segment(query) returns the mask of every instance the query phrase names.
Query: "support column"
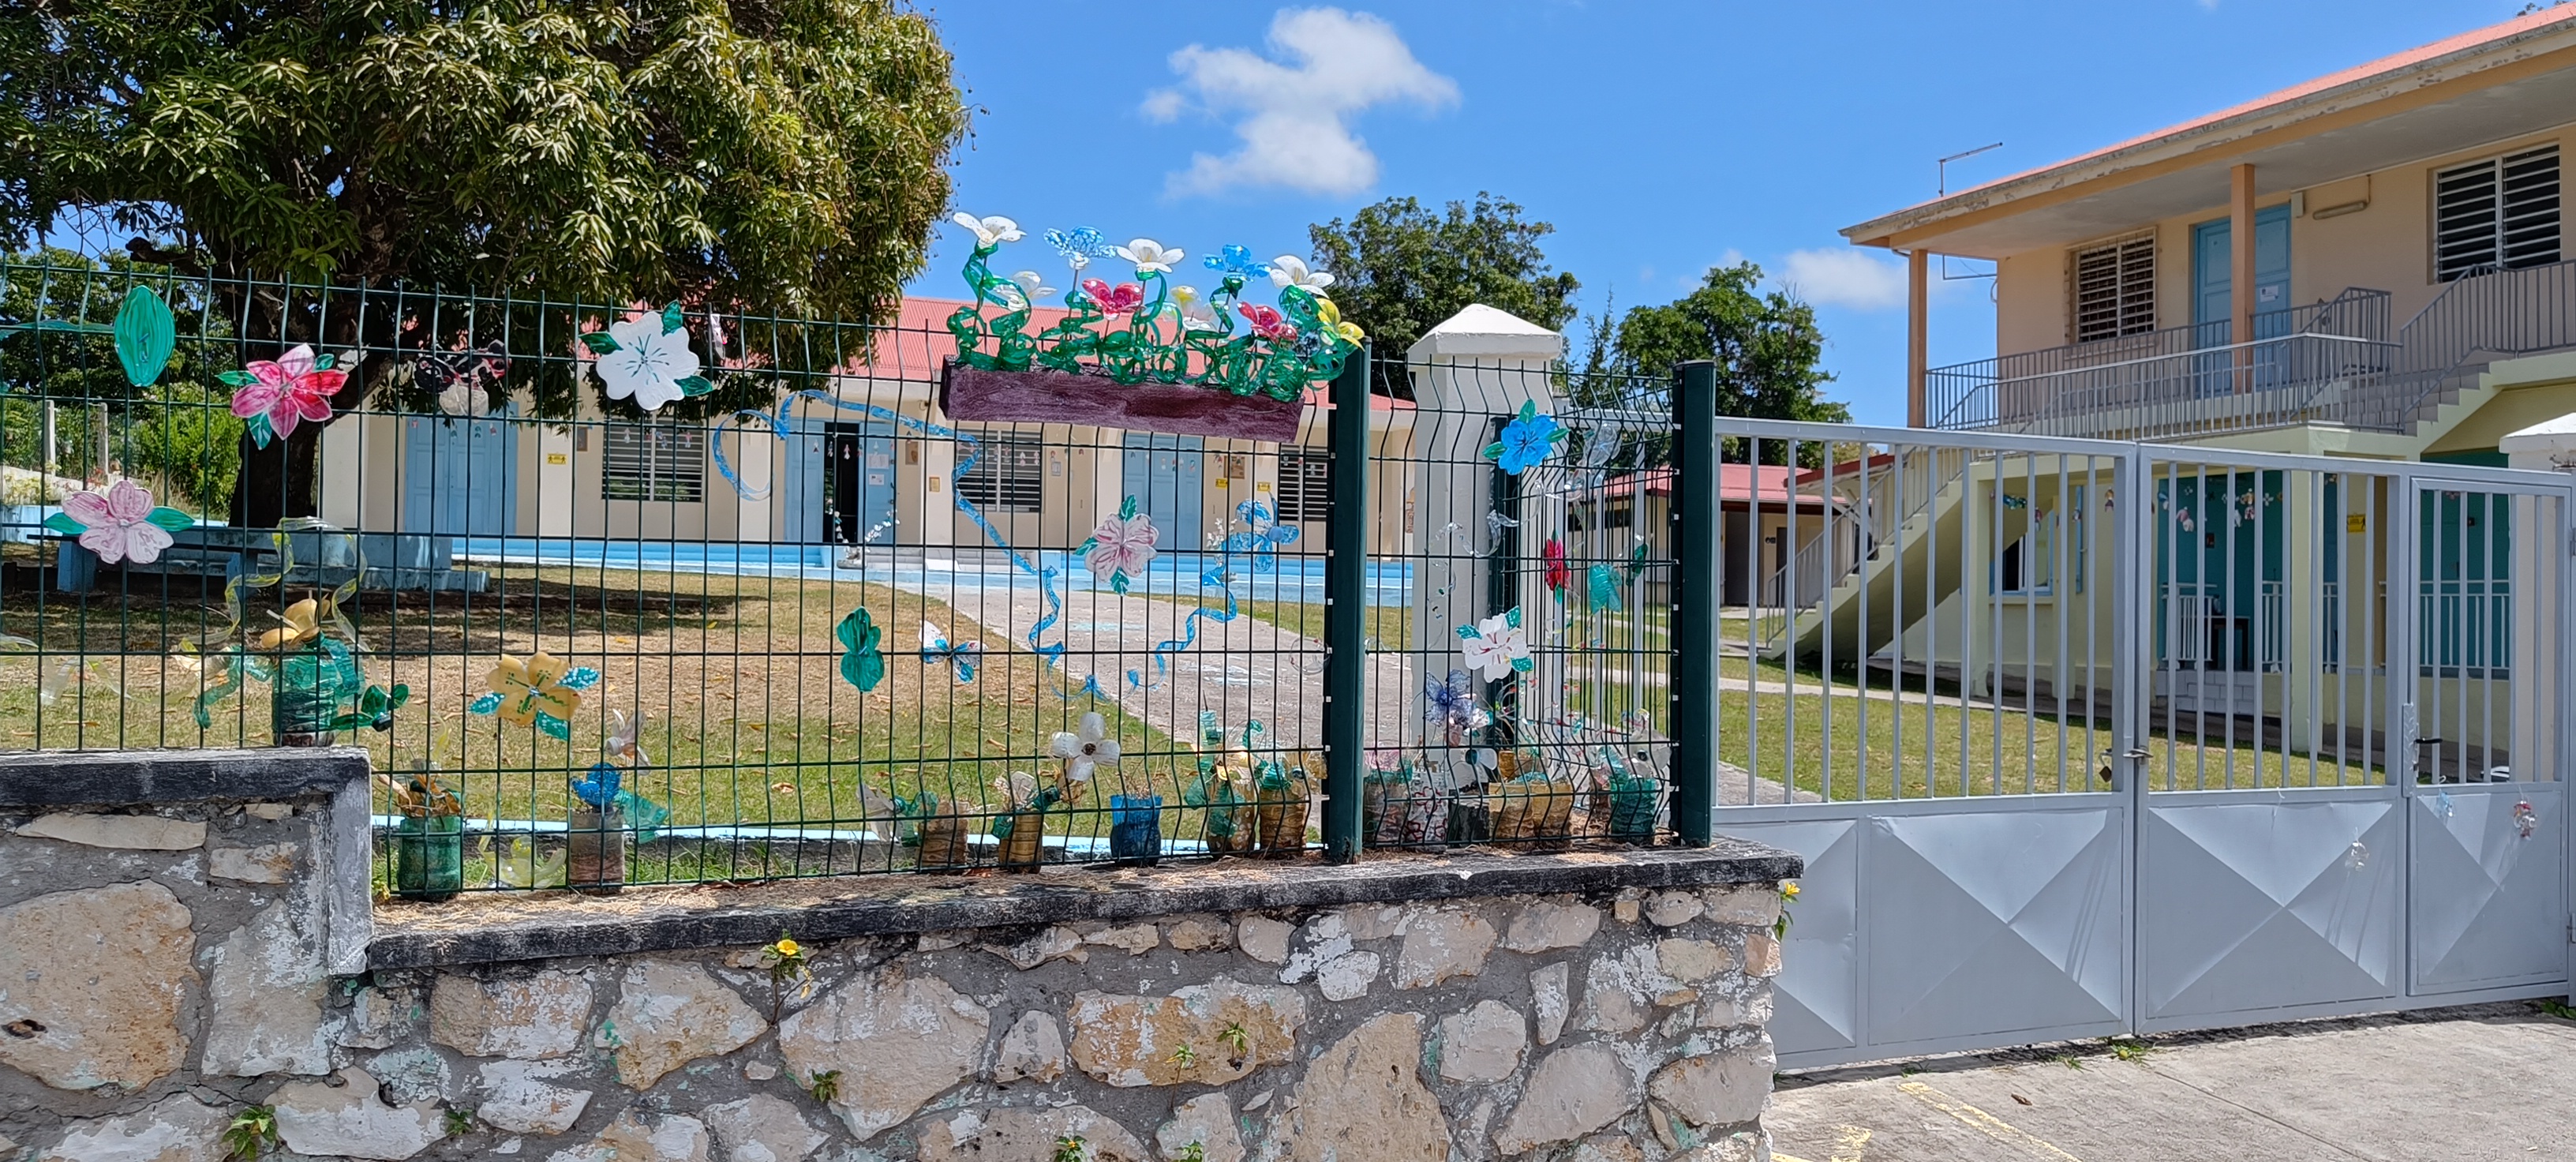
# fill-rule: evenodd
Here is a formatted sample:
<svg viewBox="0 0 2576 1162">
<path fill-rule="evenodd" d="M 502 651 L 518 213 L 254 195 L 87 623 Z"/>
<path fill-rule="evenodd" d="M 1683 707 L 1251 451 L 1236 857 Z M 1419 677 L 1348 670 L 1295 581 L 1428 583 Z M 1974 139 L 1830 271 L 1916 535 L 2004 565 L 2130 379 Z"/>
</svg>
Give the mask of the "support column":
<svg viewBox="0 0 2576 1162">
<path fill-rule="evenodd" d="M 1909 301 L 1909 322 L 1907 356 L 1907 377 L 1908 427 L 1921 428 L 1928 426 L 1928 251 L 1919 247 L 1908 253 Z"/>
<path fill-rule="evenodd" d="M 1722 600 L 1723 568 L 1719 545 L 1719 441 L 1716 428 L 1717 364 L 1702 360 L 1682 363 L 1676 370 L 1673 516 L 1678 524 L 1673 582 L 1670 735 L 1673 740 L 1669 813 L 1680 843 L 1701 848 L 1713 841 L 1718 713 L 1717 611 Z"/>
<path fill-rule="evenodd" d="M 2231 168 L 2230 298 L 2231 320 L 2230 344 L 2244 344 L 2253 338 L 2252 316 L 2254 312 L 2256 271 L 2255 218 L 2255 166 L 2241 163 Z M 2235 347 L 2234 392 L 2244 394 L 2251 390 L 2253 349 L 2248 346 Z"/>
<path fill-rule="evenodd" d="M 1327 769 L 1323 786 L 1321 827 L 1327 861 L 1339 864 L 1357 859 L 1361 851 L 1365 725 L 1368 712 L 1366 635 L 1367 563 L 1372 506 L 1369 494 L 1370 450 L 1369 352 L 1365 348 L 1349 358 L 1330 385 L 1329 474 L 1333 519 L 1326 528 L 1324 644 L 1326 661 L 1323 727 Z"/>
</svg>

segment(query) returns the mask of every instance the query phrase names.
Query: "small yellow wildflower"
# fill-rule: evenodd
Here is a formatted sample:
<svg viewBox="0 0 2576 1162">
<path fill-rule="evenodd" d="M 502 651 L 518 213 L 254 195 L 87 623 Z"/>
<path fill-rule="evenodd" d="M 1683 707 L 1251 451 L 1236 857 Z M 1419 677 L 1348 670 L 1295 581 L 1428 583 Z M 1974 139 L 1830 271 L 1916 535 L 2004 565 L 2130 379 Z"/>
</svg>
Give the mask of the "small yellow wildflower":
<svg viewBox="0 0 2576 1162">
<path fill-rule="evenodd" d="M 1795 882 L 1787 882 L 1781 887 L 1781 892 L 1784 897 L 1794 901 L 1800 893 L 1800 886 Z"/>
<path fill-rule="evenodd" d="M 801 955 L 801 946 L 791 938 L 783 937 L 772 946 L 771 951 L 781 958 L 793 958 Z"/>
</svg>

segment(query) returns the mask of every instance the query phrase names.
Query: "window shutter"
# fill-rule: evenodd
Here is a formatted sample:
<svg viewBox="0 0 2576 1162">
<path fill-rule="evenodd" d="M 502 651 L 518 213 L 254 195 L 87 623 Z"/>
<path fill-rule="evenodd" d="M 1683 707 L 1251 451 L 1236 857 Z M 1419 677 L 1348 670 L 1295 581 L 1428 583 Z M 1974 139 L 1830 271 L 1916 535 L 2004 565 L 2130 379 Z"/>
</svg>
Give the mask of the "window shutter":
<svg viewBox="0 0 2576 1162">
<path fill-rule="evenodd" d="M 2442 283 L 2479 274 L 2554 263 L 2560 259 L 2561 184 L 2558 146 L 2550 146 L 2442 170 L 2435 175 L 2435 277 Z"/>
<path fill-rule="evenodd" d="M 1276 520 L 1288 523 L 1323 523 L 1331 518 L 1330 460 L 1328 452 L 1284 448 L 1280 453 Z"/>
<path fill-rule="evenodd" d="M 957 491 L 965 500 L 991 511 L 1030 513 L 1041 512 L 1044 487 L 1044 445 L 1037 441 L 1004 437 L 983 437 L 975 447 L 976 461 L 954 481 Z"/>
<path fill-rule="evenodd" d="M 2151 234 L 2078 250 L 2075 259 L 2075 340 L 2080 343 L 2154 331 L 2154 240 Z"/>
<path fill-rule="evenodd" d="M 698 428 L 647 424 L 613 423 L 605 426 L 602 442 L 602 496 L 607 499 L 695 503 L 704 500 L 706 433 Z"/>
</svg>

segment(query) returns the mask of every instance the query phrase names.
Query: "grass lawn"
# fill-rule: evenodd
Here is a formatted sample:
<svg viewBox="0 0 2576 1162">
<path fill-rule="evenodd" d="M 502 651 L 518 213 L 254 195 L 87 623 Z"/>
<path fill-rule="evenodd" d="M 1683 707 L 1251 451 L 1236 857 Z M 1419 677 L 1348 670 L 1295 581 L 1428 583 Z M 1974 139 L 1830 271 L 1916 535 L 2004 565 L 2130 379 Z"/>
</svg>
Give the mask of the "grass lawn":
<svg viewBox="0 0 2576 1162">
<path fill-rule="evenodd" d="M 1159 793 L 1177 807 L 1179 777 L 1197 770 L 1189 751 L 1112 705 L 1074 697 L 1029 654 L 990 638 L 975 682 L 958 683 L 947 664 L 925 664 L 918 654 L 925 619 L 959 641 L 973 628 L 935 599 L 857 582 L 555 568 L 511 568 L 483 594 L 363 593 L 349 614 L 366 643 L 369 680 L 412 687 L 392 732 L 344 734 L 389 772 L 434 760 L 477 820 L 561 822 L 569 806 L 568 778 L 600 760 L 610 707 L 647 713 L 641 744 L 656 764 L 629 783 L 673 812 L 670 823 L 856 830 L 865 826 L 860 786 L 910 798 L 927 787 L 945 803 L 984 804 L 1009 771 L 1054 772 L 1047 741 L 1092 708 L 1103 712 L 1127 757 L 1097 780 L 1087 807 L 1113 793 Z M 149 592 L 52 595 L 14 582 L 0 599 L 0 631 L 42 643 L 47 669 L 81 675 L 45 705 L 29 657 L 0 659 L 0 748 L 264 746 L 270 742 L 267 686 L 255 684 L 213 708 L 213 727 L 200 730 L 190 712 L 204 680 L 193 660 L 175 653 L 182 640 L 222 628 L 220 592 L 168 594 L 154 577 Z M 467 712 L 496 656 L 541 649 L 604 675 L 585 693 L 568 742 Z M 863 604 L 882 633 L 885 679 L 864 695 L 841 677 L 836 623 Z M 270 613 L 307 592 L 253 594 L 253 631 L 275 624 Z M 1053 829 L 1105 834 L 1105 822 L 1059 816 Z M 1167 819 L 1167 836 L 1191 829 Z"/>
</svg>

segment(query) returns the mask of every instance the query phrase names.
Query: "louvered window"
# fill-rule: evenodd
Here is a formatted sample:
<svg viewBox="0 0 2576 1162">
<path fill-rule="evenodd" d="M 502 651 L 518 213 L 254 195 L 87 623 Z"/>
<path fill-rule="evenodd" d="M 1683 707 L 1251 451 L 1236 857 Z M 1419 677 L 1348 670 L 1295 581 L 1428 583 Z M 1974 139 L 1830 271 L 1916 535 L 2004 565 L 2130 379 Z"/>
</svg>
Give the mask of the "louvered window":
<svg viewBox="0 0 2576 1162">
<path fill-rule="evenodd" d="M 2155 330 L 2154 289 L 2155 242 L 2152 234 L 2078 249 L 2074 259 L 2074 296 L 2075 340 L 2081 343 L 2149 332 Z"/>
<path fill-rule="evenodd" d="M 606 499 L 696 503 L 705 499 L 706 433 L 700 428 L 643 424 L 611 423 L 604 426 L 602 445 L 602 494 Z"/>
<path fill-rule="evenodd" d="M 2479 274 L 2555 263 L 2561 256 L 2561 185 L 2559 148 L 2553 145 L 2442 170 L 2435 175 L 2435 273 L 2437 281 L 2446 282 Z"/>
<path fill-rule="evenodd" d="M 976 461 L 956 478 L 956 488 L 961 497 L 987 511 L 1032 513 L 1041 512 L 1044 487 L 1044 446 L 1036 440 L 984 437 L 972 447 Z M 957 454 L 961 462 L 970 449 L 962 443 Z"/>
<path fill-rule="evenodd" d="M 1276 520 L 1288 523 L 1322 523 L 1331 519 L 1330 461 L 1329 452 L 1283 449 L 1280 454 Z"/>
</svg>

